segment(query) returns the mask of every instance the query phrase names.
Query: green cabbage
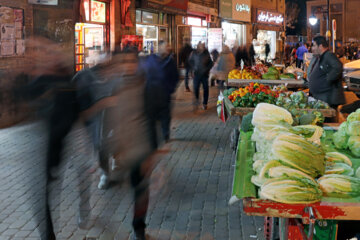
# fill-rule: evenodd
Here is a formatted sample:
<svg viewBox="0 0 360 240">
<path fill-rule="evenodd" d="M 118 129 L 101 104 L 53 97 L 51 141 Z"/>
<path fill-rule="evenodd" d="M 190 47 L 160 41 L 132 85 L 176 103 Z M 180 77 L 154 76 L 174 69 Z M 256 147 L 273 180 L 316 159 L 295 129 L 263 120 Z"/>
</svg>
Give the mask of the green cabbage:
<svg viewBox="0 0 360 240">
<path fill-rule="evenodd" d="M 346 133 L 339 130 L 339 131 L 333 134 L 333 142 L 336 148 L 339 149 L 345 149 L 349 146 L 347 145 L 349 137 Z"/>
<path fill-rule="evenodd" d="M 347 117 L 347 121 L 350 122 L 356 121 L 360 121 L 360 112 L 358 108 L 357 111 L 352 113 Z"/>
<path fill-rule="evenodd" d="M 360 121 L 351 121 L 353 122 L 349 122 L 347 126 L 347 134 L 351 136 L 360 136 Z"/>
<path fill-rule="evenodd" d="M 351 151 L 356 157 L 360 157 L 360 136 L 350 136 L 348 142 L 348 146 Z"/>
</svg>

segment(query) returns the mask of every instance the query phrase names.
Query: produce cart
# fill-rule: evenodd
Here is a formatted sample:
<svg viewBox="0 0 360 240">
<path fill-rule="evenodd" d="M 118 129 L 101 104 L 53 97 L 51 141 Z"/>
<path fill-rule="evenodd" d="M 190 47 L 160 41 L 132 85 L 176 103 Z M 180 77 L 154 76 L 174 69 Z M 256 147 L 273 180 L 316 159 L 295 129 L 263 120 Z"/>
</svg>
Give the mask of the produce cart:
<svg viewBox="0 0 360 240">
<path fill-rule="evenodd" d="M 264 232 L 266 239 L 273 239 L 277 232 L 275 231 L 277 227 L 276 222 L 279 221 L 279 235 L 280 239 L 312 239 L 315 228 L 318 239 L 336 239 L 337 225 L 333 220 L 360 220 L 360 198 L 328 198 L 323 197 L 321 202 L 310 204 L 285 204 L 259 198 L 257 192 L 255 185 L 250 181 L 253 174 L 252 165 L 253 161 L 252 159 L 255 152 L 255 143 L 251 141 L 252 132 L 240 132 L 240 139 L 238 143 L 235 164 L 232 198 L 230 200 L 231 204 L 241 199 L 243 202 L 243 210 L 248 215 L 265 217 Z M 326 137 L 322 142 L 323 147 L 328 151 L 333 151 L 334 147 L 332 143 L 332 135 L 334 131 L 330 128 L 326 128 Z M 356 158 L 347 151 L 340 151 L 350 158 L 355 169 L 360 166 L 360 158 Z M 319 238 L 319 235 L 327 233 Z"/>
<path fill-rule="evenodd" d="M 291 89 L 298 88 L 304 88 L 305 86 L 305 81 L 303 80 L 288 79 L 280 80 L 275 80 L 255 79 L 228 79 L 227 85 L 230 87 L 242 87 L 246 86 L 250 83 L 252 82 L 257 83 L 255 82 L 274 86 L 280 85 L 284 85 L 288 88 L 293 88 Z"/>
<path fill-rule="evenodd" d="M 234 107 L 230 100 L 228 98 L 224 98 L 224 103 L 228 116 L 240 116 L 240 118 L 245 115 L 249 113 L 254 111 L 255 108 L 246 108 Z M 302 109 L 310 112 L 313 111 L 318 111 L 322 113 L 324 117 L 335 117 L 336 115 L 336 110 L 332 108 L 328 109 Z"/>
</svg>

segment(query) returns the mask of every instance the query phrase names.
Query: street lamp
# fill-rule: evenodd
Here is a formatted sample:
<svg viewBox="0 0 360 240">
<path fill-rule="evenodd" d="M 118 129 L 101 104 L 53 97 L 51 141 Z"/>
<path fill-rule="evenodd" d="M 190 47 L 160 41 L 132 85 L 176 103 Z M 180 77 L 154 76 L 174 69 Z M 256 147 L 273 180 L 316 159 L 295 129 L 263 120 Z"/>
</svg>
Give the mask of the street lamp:
<svg viewBox="0 0 360 240">
<path fill-rule="evenodd" d="M 309 17 L 309 22 L 312 26 L 316 25 L 316 24 L 318 20 L 314 15 L 313 15 Z"/>
</svg>

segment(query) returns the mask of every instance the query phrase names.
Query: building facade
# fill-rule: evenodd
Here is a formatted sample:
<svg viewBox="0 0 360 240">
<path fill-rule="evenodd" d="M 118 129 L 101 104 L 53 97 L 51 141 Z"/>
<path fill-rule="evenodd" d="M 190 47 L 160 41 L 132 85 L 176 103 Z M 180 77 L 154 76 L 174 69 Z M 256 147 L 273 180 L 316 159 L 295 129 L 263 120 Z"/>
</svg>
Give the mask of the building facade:
<svg viewBox="0 0 360 240">
<path fill-rule="evenodd" d="M 335 38 L 342 43 L 355 42 L 359 42 L 360 38 L 360 25 L 358 24 L 360 21 L 360 16 L 358 13 L 359 0 L 330 0 L 329 2 L 330 6 L 329 10 L 330 20 L 330 24 L 331 25 L 327 26 L 328 19 L 327 18 L 327 0 L 318 0 L 314 1 L 307 1 L 307 20 L 311 16 L 315 16 L 319 21 L 313 26 L 310 25 L 309 21 L 307 21 L 308 27 L 307 35 L 308 39 L 312 39 L 315 35 L 326 35 L 327 29 L 331 30 L 331 34 L 334 35 L 332 30 L 334 26 L 333 25 L 333 20 L 337 21 L 336 22 L 336 33 Z"/>
</svg>

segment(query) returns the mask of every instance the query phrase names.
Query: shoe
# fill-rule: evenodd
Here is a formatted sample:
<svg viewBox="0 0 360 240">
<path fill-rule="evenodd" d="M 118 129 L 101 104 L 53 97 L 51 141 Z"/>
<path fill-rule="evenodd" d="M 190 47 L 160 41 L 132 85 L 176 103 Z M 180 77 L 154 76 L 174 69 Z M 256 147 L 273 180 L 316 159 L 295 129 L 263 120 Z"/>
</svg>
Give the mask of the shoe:
<svg viewBox="0 0 360 240">
<path fill-rule="evenodd" d="M 100 178 L 99 185 L 98 183 L 98 188 L 104 190 L 102 189 L 107 189 L 109 186 L 110 181 L 109 177 L 104 174 L 102 174 Z"/>
<path fill-rule="evenodd" d="M 189 87 L 188 86 L 185 90 L 185 92 L 191 92 L 191 91 Z"/>
<path fill-rule="evenodd" d="M 203 110 L 207 110 L 207 105 L 204 104 L 202 108 Z"/>
</svg>

